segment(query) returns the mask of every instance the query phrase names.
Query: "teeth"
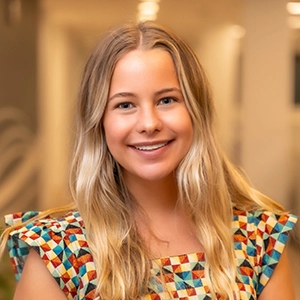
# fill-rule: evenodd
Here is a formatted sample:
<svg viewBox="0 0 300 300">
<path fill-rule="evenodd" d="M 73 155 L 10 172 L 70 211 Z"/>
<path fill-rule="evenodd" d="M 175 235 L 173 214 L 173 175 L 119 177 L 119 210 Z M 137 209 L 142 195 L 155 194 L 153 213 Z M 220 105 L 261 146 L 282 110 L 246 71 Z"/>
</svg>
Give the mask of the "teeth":
<svg viewBox="0 0 300 300">
<path fill-rule="evenodd" d="M 155 145 L 141 146 L 135 146 L 136 149 L 144 151 L 149 151 L 158 149 L 168 144 L 166 143 L 162 143 L 160 144 Z"/>
</svg>

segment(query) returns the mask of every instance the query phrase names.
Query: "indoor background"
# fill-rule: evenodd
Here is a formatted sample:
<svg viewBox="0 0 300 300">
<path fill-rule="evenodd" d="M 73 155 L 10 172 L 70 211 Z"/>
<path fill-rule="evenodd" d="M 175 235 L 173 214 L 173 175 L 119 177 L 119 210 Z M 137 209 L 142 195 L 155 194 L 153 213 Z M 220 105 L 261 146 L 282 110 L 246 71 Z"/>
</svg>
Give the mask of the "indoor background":
<svg viewBox="0 0 300 300">
<path fill-rule="evenodd" d="M 69 165 L 75 132 L 74 119 L 77 92 L 81 74 L 87 57 L 97 42 L 105 32 L 125 21 L 139 19 L 153 19 L 173 30 L 191 45 L 205 68 L 213 88 L 218 119 L 219 135 L 226 152 L 231 159 L 245 170 L 255 187 L 282 204 L 293 213 L 300 215 L 300 12 L 299 6 L 284 0 L 147 0 L 0 0 L 0 216 L 12 212 L 28 210 L 41 210 L 70 202 L 68 186 Z M 12 299 L 11 293 L 14 283 L 7 257 L 0 264 L 0 299 L 7 300 Z M 291 240 L 290 254 L 296 286 L 299 290 L 300 264 L 300 228 L 299 223 Z M 300 300 L 300 289 L 296 295 Z"/>
</svg>

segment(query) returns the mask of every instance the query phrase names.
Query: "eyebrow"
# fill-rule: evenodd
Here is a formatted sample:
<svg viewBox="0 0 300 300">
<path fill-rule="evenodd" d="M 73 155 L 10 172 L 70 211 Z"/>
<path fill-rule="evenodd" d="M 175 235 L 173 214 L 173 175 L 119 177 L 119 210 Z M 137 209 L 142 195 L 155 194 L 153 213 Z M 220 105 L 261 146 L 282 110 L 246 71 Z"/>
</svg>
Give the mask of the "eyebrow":
<svg viewBox="0 0 300 300">
<path fill-rule="evenodd" d="M 110 101 L 116 98 L 137 97 L 135 93 L 127 92 L 120 92 L 115 94 L 108 99 L 108 101 Z M 158 96 L 165 93 L 172 92 L 179 92 L 181 95 L 181 89 L 174 87 L 170 87 L 172 88 L 165 88 L 160 90 L 156 92 L 155 91 L 155 96 Z"/>
<path fill-rule="evenodd" d="M 124 98 L 129 97 L 133 97 L 137 96 L 133 93 L 127 92 L 120 92 L 118 93 L 117 93 L 110 97 L 108 100 L 109 101 L 113 100 L 115 98 Z"/>
<path fill-rule="evenodd" d="M 170 87 L 172 88 L 165 88 L 156 92 L 155 95 L 159 95 L 170 92 L 175 92 L 173 91 L 177 92 L 182 93 L 181 90 L 181 89 L 174 87 Z"/>
</svg>

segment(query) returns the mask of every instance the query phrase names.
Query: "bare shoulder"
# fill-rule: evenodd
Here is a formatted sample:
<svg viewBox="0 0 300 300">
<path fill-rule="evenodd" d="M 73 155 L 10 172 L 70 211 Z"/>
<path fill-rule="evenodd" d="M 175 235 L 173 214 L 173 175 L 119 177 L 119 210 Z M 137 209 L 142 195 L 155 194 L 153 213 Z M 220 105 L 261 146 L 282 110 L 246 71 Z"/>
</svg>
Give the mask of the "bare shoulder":
<svg viewBox="0 0 300 300">
<path fill-rule="evenodd" d="M 30 300 L 34 299 L 53 300 L 53 299 L 60 300 L 66 300 L 66 297 L 47 269 L 44 263 L 38 254 L 33 250 L 31 250 L 26 261 L 19 283 L 17 285 L 15 293 L 14 300 Z"/>
<path fill-rule="evenodd" d="M 288 258 L 287 251 L 284 251 L 274 272 L 259 298 L 259 300 L 270 300 L 268 299 L 277 300 L 283 300 L 281 299 L 290 300 L 296 300 L 294 290 L 291 272 Z"/>
</svg>

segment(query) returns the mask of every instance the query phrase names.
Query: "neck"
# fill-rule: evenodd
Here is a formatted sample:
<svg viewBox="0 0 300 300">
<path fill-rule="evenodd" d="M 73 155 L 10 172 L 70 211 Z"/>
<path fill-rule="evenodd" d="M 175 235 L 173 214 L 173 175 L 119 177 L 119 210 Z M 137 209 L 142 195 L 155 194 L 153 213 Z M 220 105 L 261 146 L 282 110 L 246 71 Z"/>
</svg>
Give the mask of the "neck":
<svg viewBox="0 0 300 300">
<path fill-rule="evenodd" d="M 124 178 L 126 185 L 138 204 L 139 208 L 134 211 L 134 216 L 138 232 L 149 251 L 152 258 L 176 255 L 179 254 L 196 252 L 200 251 L 202 247 L 195 234 L 195 227 L 192 221 L 177 204 L 178 195 L 177 186 L 177 182 L 174 174 L 158 181 L 147 181 L 136 177 Z"/>
<path fill-rule="evenodd" d="M 154 214 L 160 211 L 167 211 L 174 210 L 176 206 L 177 202 L 178 195 L 177 188 L 177 182 L 174 173 L 169 176 L 161 180 L 153 181 L 144 180 L 139 178 L 124 178 L 127 186 L 130 192 L 133 196 L 140 207 L 149 215 Z"/>
<path fill-rule="evenodd" d="M 195 226 L 191 220 L 177 203 L 178 195 L 176 177 L 173 175 L 163 180 L 157 181 L 145 182 L 136 178 L 132 180 L 125 179 L 126 184 L 142 210 L 137 209 L 134 213 L 138 232 L 149 251 L 151 258 L 155 258 L 202 251 L 202 247 L 195 233 L 196 231 Z"/>
</svg>

